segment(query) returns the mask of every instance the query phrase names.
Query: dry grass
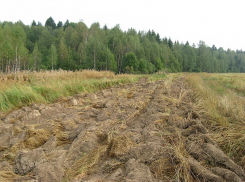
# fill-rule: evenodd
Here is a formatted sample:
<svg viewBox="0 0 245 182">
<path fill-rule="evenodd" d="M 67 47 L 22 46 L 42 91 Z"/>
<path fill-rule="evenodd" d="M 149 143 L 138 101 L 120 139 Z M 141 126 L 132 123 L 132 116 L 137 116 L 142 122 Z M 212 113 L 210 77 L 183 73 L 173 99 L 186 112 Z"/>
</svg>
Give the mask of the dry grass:
<svg viewBox="0 0 245 182">
<path fill-rule="evenodd" d="M 217 124 L 225 126 L 227 125 L 227 118 L 220 114 L 219 103 L 219 99 L 214 91 L 205 85 L 201 77 L 200 78 L 200 74 L 191 74 L 186 76 L 186 82 L 193 90 L 193 98 L 195 98 L 197 103 L 196 105 L 196 109 L 205 114 L 206 117 L 211 120 L 212 123 L 216 125 Z"/>
<path fill-rule="evenodd" d="M 10 182 L 19 181 L 23 181 L 17 178 L 21 178 L 22 176 L 15 174 L 9 166 L 5 166 L 0 172 L 0 181 L 3 182 Z M 25 175 L 25 177 L 30 177 L 30 179 L 34 179 L 33 178 L 33 174 L 29 173 L 30 174 Z M 29 180 L 31 181 L 33 180 Z"/>
<path fill-rule="evenodd" d="M 120 135 L 112 139 L 111 144 L 111 149 L 109 155 L 111 156 L 115 156 L 120 158 L 122 156 L 128 152 L 128 150 L 135 146 L 135 144 L 128 136 L 124 135 Z"/>
<path fill-rule="evenodd" d="M 177 133 L 175 134 L 169 134 L 165 136 L 167 136 L 166 145 L 165 151 L 163 151 L 163 157 L 160 158 L 152 163 L 151 162 L 150 168 L 156 179 L 161 180 L 176 181 L 193 182 L 195 181 L 192 176 L 190 167 L 188 163 L 188 158 L 190 157 L 185 147 L 185 142 L 180 133 L 176 129 Z"/>
<path fill-rule="evenodd" d="M 224 116 L 225 116 L 230 119 L 228 120 L 231 122 L 244 122 L 245 116 L 244 107 L 245 109 L 245 102 L 244 98 L 236 94 L 232 93 L 225 95 L 221 97 L 219 103 L 219 107 L 221 110 Z"/>
<path fill-rule="evenodd" d="M 3 167 L 0 172 L 0 181 L 3 182 L 11 182 L 16 181 L 17 178 L 20 177 L 19 175 L 15 174 L 12 170 L 9 165 L 7 165 Z"/>
<path fill-rule="evenodd" d="M 124 135 L 114 136 L 117 135 L 115 132 L 111 132 L 107 135 L 102 135 L 102 133 L 98 133 L 97 135 L 101 138 L 102 144 L 103 145 L 98 146 L 98 148 L 94 150 L 90 153 L 86 154 L 81 158 L 75 162 L 73 166 L 66 172 L 66 181 L 70 181 L 75 178 L 78 179 L 82 179 L 82 178 L 96 170 L 96 164 L 98 164 L 103 157 L 116 156 L 120 158 L 122 156 L 127 153 L 129 149 L 136 145 L 135 144 L 128 136 Z M 115 165 L 119 165 L 118 161 Z"/>
<path fill-rule="evenodd" d="M 20 142 L 18 143 L 17 143 L 11 147 L 10 152 L 14 153 L 15 154 L 19 151 L 27 147 L 25 146 L 24 142 Z"/>
<path fill-rule="evenodd" d="M 240 158 L 244 156 L 245 152 L 245 134 L 243 133 L 238 132 L 234 131 L 233 132 L 229 131 L 230 132 L 223 132 L 219 134 L 213 135 L 216 141 L 224 150 L 228 155 L 238 157 Z"/>
<path fill-rule="evenodd" d="M 108 145 L 103 145 L 101 146 L 100 146 L 96 149 L 90 153 L 87 154 L 80 159 L 76 161 L 72 167 L 66 172 L 66 181 L 71 181 L 74 177 L 77 178 L 81 179 L 82 178 L 88 174 L 92 172 L 97 168 L 93 167 L 98 163 L 100 159 L 108 153 Z"/>
<path fill-rule="evenodd" d="M 131 92 L 133 91 L 129 92 L 127 95 L 127 98 L 130 99 L 134 97 L 135 93 L 136 92 Z"/>
<path fill-rule="evenodd" d="M 96 71 L 92 70 L 74 71 L 69 71 L 60 70 L 56 71 L 51 71 L 29 72 L 25 71 L 16 73 L 18 75 L 12 74 L 0 74 L 0 110 L 4 111 L 12 109 L 15 107 L 20 107 L 34 103 L 48 103 L 58 99 L 64 97 L 81 93 L 86 93 L 110 87 L 119 84 L 134 82 L 138 80 L 138 76 L 134 75 L 128 75 L 124 74 L 120 75 L 116 75 L 112 72 L 108 71 Z"/>
<path fill-rule="evenodd" d="M 201 74 L 197 75 L 190 75 L 187 78 L 187 83 L 193 88 L 196 95 L 198 99 L 198 106 L 209 116 L 217 123 L 227 125 L 228 120 L 230 124 L 239 122 L 243 123 L 245 118 L 245 98 L 239 93 L 237 88 L 245 88 L 245 74 L 240 74 L 239 80 L 233 78 L 233 74 Z"/>
<path fill-rule="evenodd" d="M 38 81 L 43 81 L 53 79 L 55 80 L 62 79 L 68 80 L 75 77 L 84 78 L 97 78 L 95 79 L 102 78 L 107 78 L 109 79 L 117 77 L 114 72 L 106 71 L 84 70 L 80 71 L 76 71 L 58 70 L 49 71 L 35 71 L 31 72 L 29 71 L 25 71 L 17 72 L 16 77 L 14 73 L 6 74 L 0 74 L 0 81 L 5 84 L 18 82 L 22 83 L 27 82 L 31 82 L 35 80 Z M 127 77 L 127 75 L 120 75 L 120 77 Z"/>
<path fill-rule="evenodd" d="M 150 168 L 152 172 L 153 173 L 155 178 L 161 180 L 167 180 L 171 181 L 175 174 L 175 168 L 170 158 L 166 157 L 162 157 L 152 163 L 151 164 Z"/>
<path fill-rule="evenodd" d="M 244 133 L 245 129 L 245 101 L 244 96 L 245 90 L 245 74 L 192 74 L 187 77 L 187 82 L 190 87 L 194 89 L 194 93 L 197 98 L 197 109 L 205 114 L 206 117 L 211 119 L 212 126 L 210 126 L 211 135 L 226 154 L 245 167 L 245 137 Z"/>
<path fill-rule="evenodd" d="M 24 141 L 24 146 L 25 144 L 26 148 L 32 149 L 37 148 L 41 146 L 48 140 L 51 135 L 51 132 L 46 130 L 40 129 L 35 130 L 34 128 L 29 128 L 31 129 L 28 129 L 26 133 L 26 137 Z"/>
<path fill-rule="evenodd" d="M 11 182 L 16 181 L 17 178 L 20 177 L 20 176 L 16 174 L 10 169 L 8 170 L 0 171 L 0 181 L 3 182 Z"/>
</svg>

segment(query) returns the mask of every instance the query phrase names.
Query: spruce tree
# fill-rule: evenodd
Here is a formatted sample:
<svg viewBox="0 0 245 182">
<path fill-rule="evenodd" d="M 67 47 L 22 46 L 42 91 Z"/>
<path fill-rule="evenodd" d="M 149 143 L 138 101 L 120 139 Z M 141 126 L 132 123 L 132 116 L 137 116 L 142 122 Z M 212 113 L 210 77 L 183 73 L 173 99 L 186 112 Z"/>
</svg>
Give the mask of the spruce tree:
<svg viewBox="0 0 245 182">
<path fill-rule="evenodd" d="M 49 27 L 53 27 L 51 28 L 54 29 L 56 28 L 56 25 L 52 17 L 50 17 L 46 20 L 45 27 L 51 26 Z"/>
</svg>

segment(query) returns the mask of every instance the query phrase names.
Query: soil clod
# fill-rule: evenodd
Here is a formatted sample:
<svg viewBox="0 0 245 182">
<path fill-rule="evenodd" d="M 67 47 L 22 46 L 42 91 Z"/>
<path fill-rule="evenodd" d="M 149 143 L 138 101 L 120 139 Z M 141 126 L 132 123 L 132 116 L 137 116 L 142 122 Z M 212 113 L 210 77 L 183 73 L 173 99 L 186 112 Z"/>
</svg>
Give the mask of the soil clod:
<svg viewBox="0 0 245 182">
<path fill-rule="evenodd" d="M 16 110 L 2 117 L 0 123 L 0 171 L 0 180 L 11 181 L 118 181 L 134 182 L 139 181 L 151 182 L 160 181 L 209 181 L 218 182 L 229 181 L 240 182 L 245 180 L 244 170 L 220 149 L 212 137 L 211 132 L 207 127 L 207 121 L 203 119 L 202 114 L 194 107 L 195 103 L 189 87 L 185 85 L 184 78 L 179 77 L 171 80 L 148 83 L 146 78 L 142 78 L 136 83 L 125 85 L 121 85 L 89 94 L 65 98 L 57 103 L 48 105 L 36 104 Z"/>
</svg>

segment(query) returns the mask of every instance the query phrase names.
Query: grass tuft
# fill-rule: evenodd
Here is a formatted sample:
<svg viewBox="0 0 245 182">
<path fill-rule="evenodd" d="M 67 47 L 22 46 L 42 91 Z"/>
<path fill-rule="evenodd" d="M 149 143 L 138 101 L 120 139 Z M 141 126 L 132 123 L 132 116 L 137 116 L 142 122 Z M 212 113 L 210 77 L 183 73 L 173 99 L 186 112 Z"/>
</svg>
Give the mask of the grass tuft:
<svg viewBox="0 0 245 182">
<path fill-rule="evenodd" d="M 33 104 L 34 103 L 50 103 L 60 98 L 81 93 L 94 92 L 98 90 L 108 88 L 116 85 L 134 82 L 138 80 L 138 77 L 134 75 L 116 75 L 112 72 L 108 71 L 97 71 L 91 70 L 75 71 L 71 71 L 60 70 L 56 71 L 51 71 L 29 72 L 25 71 L 19 72 L 16 77 L 14 74 L 4 74 L 0 75 L 1 86 L 0 87 L 0 111 L 8 111 L 14 108 Z"/>
<path fill-rule="evenodd" d="M 93 172 L 95 169 L 94 165 L 97 164 L 102 157 L 107 154 L 108 150 L 108 145 L 102 145 L 104 146 L 100 146 L 96 149 L 90 153 L 86 154 L 81 158 L 75 162 L 73 166 L 66 172 L 66 181 L 70 181 L 75 178 L 79 178 L 80 179 L 85 176 L 89 173 Z"/>
<path fill-rule="evenodd" d="M 186 151 L 184 138 L 181 135 L 177 130 L 177 134 L 167 135 L 166 145 L 166 149 L 163 153 L 163 157 L 162 157 L 155 161 L 151 163 L 150 168 L 156 179 L 160 180 L 177 181 L 181 181 L 190 182 L 195 181 L 192 176 L 190 167 L 188 163 L 188 158 L 190 157 L 187 151 Z"/>
<path fill-rule="evenodd" d="M 214 139 L 223 151 L 234 160 L 241 165 L 245 166 L 245 132 L 245 101 L 244 97 L 245 93 L 245 74 L 239 73 L 241 74 L 228 73 L 230 74 L 207 74 L 204 73 L 200 74 L 191 74 L 185 79 L 191 88 L 193 88 L 195 95 L 197 99 L 197 109 L 204 113 L 206 122 L 211 120 L 210 130 Z"/>
<path fill-rule="evenodd" d="M 37 148 L 41 146 L 48 140 L 51 135 L 51 133 L 49 131 L 41 129 L 36 129 L 38 130 L 32 129 L 28 129 L 26 135 L 26 139 L 25 137 L 24 143 L 27 148 L 32 149 Z"/>
<path fill-rule="evenodd" d="M 224 126 L 228 125 L 227 124 L 227 118 L 220 113 L 219 103 L 219 99 L 214 91 L 205 85 L 200 75 L 201 74 L 191 74 L 186 77 L 186 82 L 193 90 L 194 91 L 193 96 L 197 102 L 197 104 L 196 106 L 199 111 L 205 114 L 205 115 L 214 125 L 218 124 Z"/>
</svg>

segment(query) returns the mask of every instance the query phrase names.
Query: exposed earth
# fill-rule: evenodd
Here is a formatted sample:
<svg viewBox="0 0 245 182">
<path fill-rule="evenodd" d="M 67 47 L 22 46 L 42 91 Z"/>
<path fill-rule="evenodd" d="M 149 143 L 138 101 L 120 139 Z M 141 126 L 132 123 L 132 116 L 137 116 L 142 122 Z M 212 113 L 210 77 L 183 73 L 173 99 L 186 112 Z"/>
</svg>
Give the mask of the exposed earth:
<svg viewBox="0 0 245 182">
<path fill-rule="evenodd" d="M 183 78 L 177 77 L 172 80 L 168 79 L 151 83 L 147 82 L 147 78 L 141 78 L 137 83 L 121 85 L 89 94 L 77 95 L 60 100 L 56 103 L 47 105 L 41 104 L 21 108 L 1 117 L 0 124 L 0 181 L 50 182 L 61 181 L 126 181 L 130 182 L 143 181 L 147 182 L 168 181 L 212 181 L 216 182 L 229 181 L 240 182 L 245 181 L 244 170 L 222 151 L 209 134 L 209 121 L 203 117 L 201 112 L 195 109 L 195 97 Z"/>
</svg>

